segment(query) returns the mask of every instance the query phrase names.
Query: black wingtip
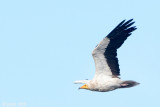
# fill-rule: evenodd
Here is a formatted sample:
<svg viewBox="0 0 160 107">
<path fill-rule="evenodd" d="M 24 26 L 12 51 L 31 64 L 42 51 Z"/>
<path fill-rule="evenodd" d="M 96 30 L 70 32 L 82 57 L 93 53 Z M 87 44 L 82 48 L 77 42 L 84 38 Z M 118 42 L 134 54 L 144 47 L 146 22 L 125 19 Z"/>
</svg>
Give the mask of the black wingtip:
<svg viewBox="0 0 160 107">
<path fill-rule="evenodd" d="M 118 24 L 115 28 L 116 29 L 118 29 L 120 27 L 124 28 L 124 29 L 129 27 L 135 23 L 135 21 L 133 21 L 133 18 L 127 21 L 125 20 L 127 19 L 125 19 Z"/>
<path fill-rule="evenodd" d="M 119 23 L 116 28 L 117 28 L 123 25 L 126 20 L 125 18 L 124 20 Z"/>
<path fill-rule="evenodd" d="M 129 20 L 127 21 L 132 21 L 133 19 L 133 18 Z"/>
<path fill-rule="evenodd" d="M 129 20 L 128 21 L 124 20 L 117 25 L 106 37 L 111 38 L 109 39 L 113 38 L 111 39 L 116 38 L 117 38 L 117 34 L 118 36 L 121 32 L 122 35 L 122 31 L 124 33 L 125 31 L 126 34 L 130 33 L 138 28 L 134 27 L 135 28 L 131 27 L 135 22 L 136 21 L 133 21 L 133 18 Z M 127 29 L 128 32 L 126 32 Z M 129 29 L 129 30 L 128 31 L 128 29 Z"/>
<path fill-rule="evenodd" d="M 125 23 L 129 22 L 129 23 L 133 21 L 133 17 L 132 19 L 130 19 Z"/>
<path fill-rule="evenodd" d="M 127 28 L 134 24 L 136 22 L 131 22 L 134 20 L 132 19 L 129 20 L 122 25 L 123 26 L 125 27 L 126 25 L 126 29 Z"/>
</svg>

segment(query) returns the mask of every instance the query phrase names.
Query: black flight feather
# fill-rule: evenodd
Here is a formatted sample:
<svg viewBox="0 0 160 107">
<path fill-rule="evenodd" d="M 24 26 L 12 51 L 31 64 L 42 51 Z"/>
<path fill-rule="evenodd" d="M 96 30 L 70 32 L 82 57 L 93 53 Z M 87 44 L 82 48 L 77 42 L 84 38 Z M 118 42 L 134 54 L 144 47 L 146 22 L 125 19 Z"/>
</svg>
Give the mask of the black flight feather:
<svg viewBox="0 0 160 107">
<path fill-rule="evenodd" d="M 106 37 L 110 39 L 110 41 L 104 53 L 104 55 L 109 66 L 113 75 L 115 76 L 119 76 L 120 75 L 120 71 L 118 61 L 117 54 L 117 50 L 124 42 L 127 38 L 127 37 L 131 35 L 131 31 L 132 32 L 137 29 L 135 26 L 131 27 L 135 22 L 131 22 L 134 20 L 132 19 L 131 19 L 126 22 L 124 21 L 126 20 L 124 20 L 113 29 Z"/>
</svg>

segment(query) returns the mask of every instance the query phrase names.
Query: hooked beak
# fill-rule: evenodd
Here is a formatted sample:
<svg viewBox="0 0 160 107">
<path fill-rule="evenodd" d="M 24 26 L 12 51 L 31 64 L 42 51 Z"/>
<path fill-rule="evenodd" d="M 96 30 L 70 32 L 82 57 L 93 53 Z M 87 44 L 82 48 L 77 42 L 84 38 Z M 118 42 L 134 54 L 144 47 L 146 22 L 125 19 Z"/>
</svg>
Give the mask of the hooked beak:
<svg viewBox="0 0 160 107">
<path fill-rule="evenodd" d="M 86 84 L 82 86 L 78 89 L 88 89 L 88 85 Z"/>
</svg>

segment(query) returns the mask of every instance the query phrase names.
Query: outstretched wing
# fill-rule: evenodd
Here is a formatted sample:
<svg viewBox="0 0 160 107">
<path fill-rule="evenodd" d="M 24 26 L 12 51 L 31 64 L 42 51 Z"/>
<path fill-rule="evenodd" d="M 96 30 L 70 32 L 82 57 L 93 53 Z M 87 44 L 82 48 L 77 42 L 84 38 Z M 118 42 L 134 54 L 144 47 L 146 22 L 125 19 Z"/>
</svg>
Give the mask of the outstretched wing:
<svg viewBox="0 0 160 107">
<path fill-rule="evenodd" d="M 127 38 L 127 37 L 131 35 L 131 31 L 132 32 L 137 29 L 136 28 L 135 26 L 132 27 L 130 26 L 134 24 L 135 23 L 131 21 L 134 19 L 131 19 L 127 21 L 124 20 L 119 24 L 100 42 L 93 51 L 92 54 L 92 55 L 94 59 L 96 70 L 96 75 L 101 74 L 101 73 L 105 74 L 109 76 L 118 76 L 120 75 L 120 71 L 118 61 L 117 54 L 117 50 L 124 42 Z"/>
</svg>

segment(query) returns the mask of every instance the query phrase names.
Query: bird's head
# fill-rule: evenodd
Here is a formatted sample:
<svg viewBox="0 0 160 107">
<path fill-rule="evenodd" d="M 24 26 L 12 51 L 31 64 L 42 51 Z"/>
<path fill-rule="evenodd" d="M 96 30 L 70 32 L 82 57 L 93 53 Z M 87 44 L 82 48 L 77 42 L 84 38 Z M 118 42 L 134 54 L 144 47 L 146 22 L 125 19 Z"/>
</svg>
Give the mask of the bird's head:
<svg viewBox="0 0 160 107">
<path fill-rule="evenodd" d="M 88 84 L 85 84 L 78 89 L 89 89 Z"/>
</svg>

